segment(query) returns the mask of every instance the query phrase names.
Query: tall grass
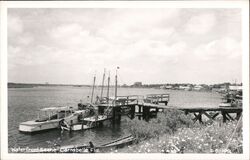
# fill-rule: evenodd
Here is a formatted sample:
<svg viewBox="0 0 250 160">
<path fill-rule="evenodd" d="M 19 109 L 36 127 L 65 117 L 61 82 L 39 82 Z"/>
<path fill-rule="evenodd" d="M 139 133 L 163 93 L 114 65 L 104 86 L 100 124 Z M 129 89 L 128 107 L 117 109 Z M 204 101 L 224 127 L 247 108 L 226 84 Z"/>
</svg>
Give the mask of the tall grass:
<svg viewBox="0 0 250 160">
<path fill-rule="evenodd" d="M 212 123 L 208 123 L 207 125 L 196 123 L 194 124 L 189 115 L 182 114 L 183 112 L 175 110 L 169 110 L 169 111 L 159 114 L 157 118 L 153 119 L 148 122 L 136 119 L 127 121 L 131 125 L 130 130 L 133 135 L 138 138 L 139 143 L 133 146 L 128 147 L 120 150 L 119 152 L 123 152 L 152 153 L 174 153 L 178 152 L 191 153 L 243 153 L 242 140 L 243 142 L 242 129 L 242 124 L 240 122 L 234 135 L 232 136 L 237 124 L 237 121 L 222 123 L 222 121 L 216 121 Z M 231 144 L 228 147 L 227 144 Z"/>
<path fill-rule="evenodd" d="M 158 113 L 157 118 L 153 119 L 152 119 L 148 122 L 136 119 L 131 120 L 127 120 L 130 125 L 130 131 L 133 136 L 140 140 L 143 140 L 151 138 L 156 137 L 162 134 L 173 134 L 178 128 L 183 127 L 192 127 L 194 124 L 189 115 L 185 115 L 182 111 L 173 109 L 172 110 L 168 110 L 162 113 Z"/>
</svg>

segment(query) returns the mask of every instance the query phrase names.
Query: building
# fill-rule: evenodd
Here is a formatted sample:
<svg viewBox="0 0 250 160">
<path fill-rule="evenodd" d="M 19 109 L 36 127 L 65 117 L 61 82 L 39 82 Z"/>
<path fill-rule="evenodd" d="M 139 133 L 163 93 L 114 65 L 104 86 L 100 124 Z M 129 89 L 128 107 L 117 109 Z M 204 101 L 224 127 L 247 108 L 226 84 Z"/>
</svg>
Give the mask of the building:
<svg viewBox="0 0 250 160">
<path fill-rule="evenodd" d="M 204 88 L 200 85 L 195 85 L 193 89 L 193 90 L 198 91 L 202 90 Z"/>
<path fill-rule="evenodd" d="M 169 85 L 165 86 L 165 89 L 172 89 L 173 88 L 172 85 Z"/>
<path fill-rule="evenodd" d="M 133 87 L 142 87 L 142 82 L 135 82 L 133 85 Z"/>
<path fill-rule="evenodd" d="M 159 87 L 162 89 L 172 89 L 172 86 L 170 85 L 163 85 Z"/>
<path fill-rule="evenodd" d="M 191 87 L 189 86 L 179 86 L 179 89 L 182 90 L 191 90 Z"/>
<path fill-rule="evenodd" d="M 231 85 L 230 87 L 229 85 L 229 90 L 234 91 L 241 91 L 242 90 L 242 86 Z"/>
</svg>

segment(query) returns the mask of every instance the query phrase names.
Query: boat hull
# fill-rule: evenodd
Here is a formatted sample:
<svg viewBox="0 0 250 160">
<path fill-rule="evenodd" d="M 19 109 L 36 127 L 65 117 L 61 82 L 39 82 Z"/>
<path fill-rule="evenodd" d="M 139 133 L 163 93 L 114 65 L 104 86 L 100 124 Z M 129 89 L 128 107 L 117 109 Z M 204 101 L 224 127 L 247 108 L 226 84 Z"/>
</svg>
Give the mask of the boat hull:
<svg viewBox="0 0 250 160">
<path fill-rule="evenodd" d="M 73 125 L 71 128 L 72 131 L 76 131 L 90 129 L 96 127 L 95 125 L 91 125 L 91 126 L 80 124 L 76 124 L 77 125 Z"/>
<path fill-rule="evenodd" d="M 48 130 L 58 128 L 60 119 L 52 121 L 41 122 L 31 121 L 24 122 L 19 125 L 19 131 L 21 132 L 30 133 L 35 132 Z"/>
<path fill-rule="evenodd" d="M 60 128 L 59 124 L 59 120 L 60 121 L 63 119 L 69 124 L 76 124 L 80 121 L 78 121 L 78 115 L 80 114 L 73 114 L 69 116 L 64 118 L 58 119 L 45 121 L 41 122 L 33 120 L 34 121 L 29 121 L 20 123 L 19 127 L 19 131 L 25 133 L 32 133 L 36 132 L 45 131 L 53 129 Z"/>
<path fill-rule="evenodd" d="M 98 115 L 100 116 L 95 117 L 97 116 L 87 117 L 89 118 L 84 118 L 84 122 L 86 122 L 86 124 L 81 123 L 75 124 L 71 126 L 71 130 L 74 131 L 84 130 L 94 128 L 98 126 L 98 124 L 104 121 L 109 119 L 109 117 L 102 115 Z"/>
</svg>

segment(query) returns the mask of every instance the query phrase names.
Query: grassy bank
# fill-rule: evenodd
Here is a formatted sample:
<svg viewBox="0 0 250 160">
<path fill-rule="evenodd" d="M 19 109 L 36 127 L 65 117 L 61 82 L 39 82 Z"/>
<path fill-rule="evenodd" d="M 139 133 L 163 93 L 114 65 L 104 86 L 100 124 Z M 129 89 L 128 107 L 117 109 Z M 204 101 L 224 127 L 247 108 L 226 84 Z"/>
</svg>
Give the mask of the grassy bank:
<svg viewBox="0 0 250 160">
<path fill-rule="evenodd" d="M 196 123 L 194 124 L 189 115 L 185 115 L 183 112 L 175 110 L 169 110 L 168 112 L 162 113 L 155 119 L 153 119 L 148 122 L 136 120 L 136 119 L 127 121 L 131 125 L 130 132 L 138 139 L 138 143 L 115 151 L 115 152 L 140 153 L 243 153 L 242 140 L 242 125 L 240 122 L 238 125 L 237 130 L 235 130 L 237 123 L 236 121 L 233 122 L 223 123 L 219 120 L 212 123 L 202 124 Z M 233 136 L 234 129 L 235 131 L 234 136 Z"/>
</svg>

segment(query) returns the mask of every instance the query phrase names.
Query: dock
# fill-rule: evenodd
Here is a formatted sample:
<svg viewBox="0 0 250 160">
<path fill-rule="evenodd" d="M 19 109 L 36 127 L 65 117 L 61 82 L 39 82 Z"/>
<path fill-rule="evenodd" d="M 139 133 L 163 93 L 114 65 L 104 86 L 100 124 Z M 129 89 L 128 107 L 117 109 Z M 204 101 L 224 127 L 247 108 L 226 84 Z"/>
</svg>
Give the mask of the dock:
<svg viewBox="0 0 250 160">
<path fill-rule="evenodd" d="M 217 106 L 213 107 L 189 107 L 173 106 L 169 106 L 168 103 L 170 98 L 169 94 L 152 94 L 144 96 L 137 95 L 123 96 L 117 96 L 117 100 L 110 103 L 102 104 L 98 104 L 98 108 L 108 108 L 112 108 L 112 112 L 110 112 L 112 118 L 114 122 L 118 122 L 121 120 L 121 116 L 124 115 L 128 116 L 130 119 L 134 119 L 136 117 L 141 120 L 142 119 L 148 121 L 151 117 L 156 117 L 158 112 L 161 112 L 165 110 L 172 109 L 182 110 L 186 114 L 193 114 L 194 116 L 193 122 L 199 121 L 200 123 L 204 123 L 204 116 L 211 120 L 215 120 L 220 114 L 224 122 L 238 120 L 242 113 L 242 107 L 221 107 Z"/>
</svg>

